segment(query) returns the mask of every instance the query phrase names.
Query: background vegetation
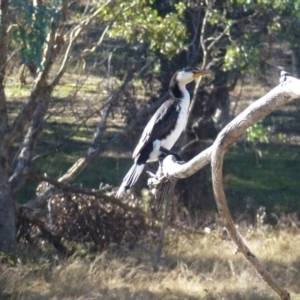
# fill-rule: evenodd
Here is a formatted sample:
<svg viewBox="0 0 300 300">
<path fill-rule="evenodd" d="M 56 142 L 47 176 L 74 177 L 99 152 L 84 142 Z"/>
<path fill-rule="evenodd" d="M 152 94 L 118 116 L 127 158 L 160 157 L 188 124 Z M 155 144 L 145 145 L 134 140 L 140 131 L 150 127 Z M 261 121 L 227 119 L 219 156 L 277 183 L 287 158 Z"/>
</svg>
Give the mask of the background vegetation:
<svg viewBox="0 0 300 300">
<path fill-rule="evenodd" d="M 175 71 L 188 65 L 212 69 L 213 77 L 189 87 L 192 96 L 191 109 L 187 128 L 174 148 L 187 160 L 208 147 L 223 127 L 253 101 L 259 98 L 277 84 L 280 70 L 284 69 L 300 77 L 299 25 L 300 1 L 279 0 L 265 1 L 195 1 L 115 0 L 107 1 L 1 0 L 0 71 L 0 145 L 2 162 L 0 168 L 0 249 L 3 253 L 0 280 L 0 294 L 3 299 L 274 299 L 270 292 L 242 259 L 236 256 L 218 218 L 211 188 L 209 166 L 188 179 L 177 181 L 162 259 L 156 272 L 151 270 L 161 221 L 154 211 L 155 202 L 146 185 L 146 173 L 121 203 L 114 198 L 114 193 L 131 164 L 131 153 L 148 119 L 167 97 L 169 80 Z M 224 179 L 229 206 L 250 248 L 257 253 L 277 280 L 298 299 L 300 279 L 298 245 L 300 199 L 298 179 L 299 147 L 299 102 L 295 101 L 250 128 L 225 158 Z M 154 171 L 156 166 L 149 165 L 149 170 Z"/>
</svg>

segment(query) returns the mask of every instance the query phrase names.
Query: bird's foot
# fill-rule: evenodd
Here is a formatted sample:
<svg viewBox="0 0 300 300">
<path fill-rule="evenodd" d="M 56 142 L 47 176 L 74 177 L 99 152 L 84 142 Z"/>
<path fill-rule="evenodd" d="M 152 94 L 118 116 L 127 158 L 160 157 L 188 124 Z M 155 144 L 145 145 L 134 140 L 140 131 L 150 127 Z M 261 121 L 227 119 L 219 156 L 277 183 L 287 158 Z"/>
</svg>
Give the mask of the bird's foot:
<svg viewBox="0 0 300 300">
<path fill-rule="evenodd" d="M 161 187 L 163 184 L 164 183 L 168 181 L 168 178 L 164 175 L 158 175 L 148 171 L 147 170 L 147 174 L 151 176 L 150 177 L 147 182 L 149 189 L 150 187 L 151 192 L 155 197 L 156 199 L 159 198 L 161 191 Z"/>
</svg>

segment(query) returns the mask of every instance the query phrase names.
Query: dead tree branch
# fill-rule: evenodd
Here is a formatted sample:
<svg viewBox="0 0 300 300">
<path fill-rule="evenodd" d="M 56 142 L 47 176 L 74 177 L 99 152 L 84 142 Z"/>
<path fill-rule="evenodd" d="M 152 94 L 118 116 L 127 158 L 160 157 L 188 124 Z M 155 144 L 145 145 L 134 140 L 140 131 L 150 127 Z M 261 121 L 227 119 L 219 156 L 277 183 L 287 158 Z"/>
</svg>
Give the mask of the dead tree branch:
<svg viewBox="0 0 300 300">
<path fill-rule="evenodd" d="M 9 181 L 12 192 L 15 193 L 20 190 L 24 183 L 26 179 L 26 177 L 29 173 L 31 168 L 32 158 L 34 154 L 34 148 L 39 135 L 41 134 L 43 127 L 43 123 L 45 115 L 48 109 L 50 99 L 50 95 L 48 93 L 37 107 L 32 117 L 29 128 L 25 136 L 17 162 L 14 172 L 10 178 Z"/>
<path fill-rule="evenodd" d="M 79 25 L 75 26 L 70 33 L 69 39 L 69 43 L 65 52 L 63 61 L 59 70 L 54 79 L 50 85 L 51 87 L 55 87 L 57 85 L 64 74 L 66 69 L 68 65 L 68 62 L 70 58 L 70 53 L 73 47 L 75 42 L 80 35 L 84 28 L 86 28 L 91 22 L 93 20 L 98 16 L 101 11 L 111 0 L 108 0 L 91 14 L 88 18 L 81 22 Z M 107 28 L 106 27 L 102 36 L 97 44 L 98 47 L 102 42 L 104 36 L 107 30 Z"/>
<path fill-rule="evenodd" d="M 291 299 L 288 292 L 283 289 L 272 277 L 265 269 L 244 243 L 236 229 L 230 214 L 226 201 L 223 185 L 222 169 L 223 163 L 223 158 L 225 154 L 245 131 L 256 122 L 269 114 L 276 109 L 293 100 L 300 97 L 300 80 L 293 77 L 286 72 L 282 71 L 279 85 L 277 86 L 264 96 L 253 103 L 225 127 L 219 134 L 213 145 L 199 154 L 187 163 L 181 162 L 177 162 L 174 157 L 169 156 L 164 160 L 162 169 L 165 177 L 181 178 L 185 178 L 195 173 L 211 161 L 212 169 L 212 179 L 214 194 L 219 212 L 229 235 L 232 241 L 237 248 L 238 252 L 242 253 L 250 264 L 254 267 L 257 272 L 268 285 L 279 295 L 280 299 L 285 300 Z M 156 184 L 160 184 L 159 178 L 152 178 Z"/>
<path fill-rule="evenodd" d="M 161 218 L 150 214 L 134 206 L 131 206 L 119 200 L 114 197 L 107 195 L 104 191 L 100 190 L 93 190 L 86 188 L 80 188 L 64 183 L 58 181 L 52 178 L 39 175 L 33 175 L 33 178 L 37 180 L 47 182 L 57 189 L 61 191 L 78 194 L 93 196 L 97 199 L 101 199 L 105 203 L 112 204 L 118 206 L 126 211 L 131 212 L 137 215 L 142 216 L 150 220 L 161 222 Z M 191 228 L 183 227 L 172 222 L 170 222 L 168 226 L 173 229 L 175 229 L 186 234 L 192 234 L 203 235 L 204 233 L 200 231 L 195 230 Z M 22 207 L 28 208 L 27 203 Z"/>
</svg>

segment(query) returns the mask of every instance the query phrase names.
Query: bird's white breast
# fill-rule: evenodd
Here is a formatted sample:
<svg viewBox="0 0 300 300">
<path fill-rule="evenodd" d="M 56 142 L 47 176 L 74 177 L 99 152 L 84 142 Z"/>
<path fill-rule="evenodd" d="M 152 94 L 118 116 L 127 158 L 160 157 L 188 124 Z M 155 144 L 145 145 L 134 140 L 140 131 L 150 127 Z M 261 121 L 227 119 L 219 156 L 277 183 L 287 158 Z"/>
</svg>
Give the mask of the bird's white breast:
<svg viewBox="0 0 300 300">
<path fill-rule="evenodd" d="M 156 161 L 161 153 L 159 149 L 161 146 L 169 150 L 171 149 L 180 136 L 186 125 L 188 116 L 188 112 L 190 101 L 190 96 L 187 90 L 185 88 L 184 91 L 184 96 L 182 100 L 180 102 L 180 107 L 181 107 L 177 121 L 175 127 L 165 139 L 161 140 L 158 139 L 153 142 L 153 150 L 151 153 L 148 161 Z"/>
</svg>

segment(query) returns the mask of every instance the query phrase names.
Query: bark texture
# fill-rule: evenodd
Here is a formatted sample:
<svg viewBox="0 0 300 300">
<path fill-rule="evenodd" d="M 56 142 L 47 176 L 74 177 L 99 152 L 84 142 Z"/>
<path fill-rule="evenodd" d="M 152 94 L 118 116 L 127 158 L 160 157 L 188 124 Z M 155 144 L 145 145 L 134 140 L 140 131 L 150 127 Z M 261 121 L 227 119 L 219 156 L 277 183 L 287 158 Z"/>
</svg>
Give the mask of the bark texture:
<svg viewBox="0 0 300 300">
<path fill-rule="evenodd" d="M 8 17 L 8 10 L 9 0 L 1 0 L 1 10 L 0 33 L 0 251 L 9 254 L 13 254 L 16 250 L 16 230 L 15 211 L 13 197 L 10 191 L 8 180 L 8 149 L 4 143 L 4 139 L 7 128 L 7 122 L 6 97 L 4 89 L 4 82 L 7 59 L 7 39 Z"/>
</svg>

